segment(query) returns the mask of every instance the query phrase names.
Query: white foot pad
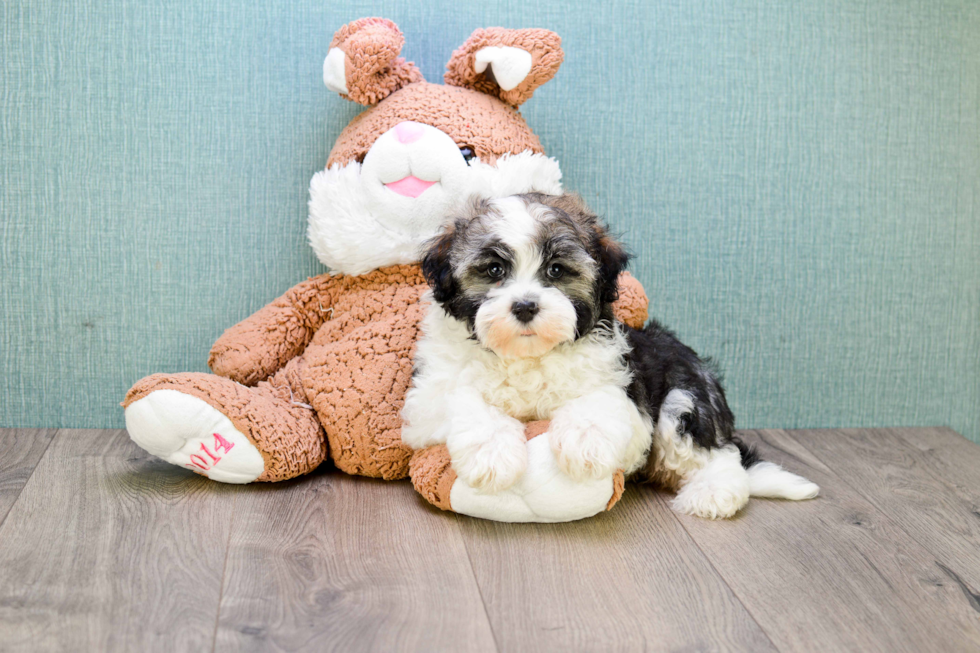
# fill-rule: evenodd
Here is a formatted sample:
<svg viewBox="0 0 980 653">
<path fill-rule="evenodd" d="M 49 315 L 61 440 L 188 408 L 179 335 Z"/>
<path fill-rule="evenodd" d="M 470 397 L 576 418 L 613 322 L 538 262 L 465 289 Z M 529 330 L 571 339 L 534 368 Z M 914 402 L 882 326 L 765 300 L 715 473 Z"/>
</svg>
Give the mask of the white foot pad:
<svg viewBox="0 0 980 653">
<path fill-rule="evenodd" d="M 144 450 L 169 462 L 201 473 L 213 480 L 226 483 L 241 484 L 252 482 L 264 472 L 264 460 L 258 449 L 240 432 L 234 427 L 229 419 L 203 400 L 175 390 L 164 389 L 155 391 L 127 407 L 125 411 L 126 426 L 132 440 Z"/>
</svg>

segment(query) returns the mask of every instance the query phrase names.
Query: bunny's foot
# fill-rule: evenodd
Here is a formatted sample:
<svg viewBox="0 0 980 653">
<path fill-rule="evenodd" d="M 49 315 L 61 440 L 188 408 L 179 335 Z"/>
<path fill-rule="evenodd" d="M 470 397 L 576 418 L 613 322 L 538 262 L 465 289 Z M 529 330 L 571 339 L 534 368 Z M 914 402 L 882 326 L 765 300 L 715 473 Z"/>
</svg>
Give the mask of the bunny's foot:
<svg viewBox="0 0 980 653">
<path fill-rule="evenodd" d="M 256 481 L 277 481 L 295 477 L 313 470 L 327 457 L 326 441 L 314 411 L 286 387 L 276 386 L 272 380 L 252 389 L 216 375 L 188 373 L 171 375 L 159 374 L 142 379 L 129 392 L 124 403 L 127 429 L 134 442 L 147 451 L 171 463 L 194 471 L 216 481 L 240 484 Z"/>
</svg>

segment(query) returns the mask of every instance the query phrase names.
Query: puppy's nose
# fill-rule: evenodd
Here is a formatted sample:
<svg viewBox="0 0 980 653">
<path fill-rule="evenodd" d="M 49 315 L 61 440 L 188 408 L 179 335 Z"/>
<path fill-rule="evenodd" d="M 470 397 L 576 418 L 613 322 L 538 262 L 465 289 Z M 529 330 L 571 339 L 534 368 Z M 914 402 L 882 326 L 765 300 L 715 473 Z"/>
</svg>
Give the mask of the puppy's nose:
<svg viewBox="0 0 980 653">
<path fill-rule="evenodd" d="M 419 139 L 423 135 L 424 129 L 423 125 L 419 123 L 409 121 L 405 121 L 395 125 L 395 134 L 399 142 L 405 144 L 411 143 Z"/>
<path fill-rule="evenodd" d="M 520 322 L 526 324 L 532 321 L 539 311 L 539 307 L 536 301 L 532 300 L 522 300 L 512 304 L 511 312 Z"/>
</svg>

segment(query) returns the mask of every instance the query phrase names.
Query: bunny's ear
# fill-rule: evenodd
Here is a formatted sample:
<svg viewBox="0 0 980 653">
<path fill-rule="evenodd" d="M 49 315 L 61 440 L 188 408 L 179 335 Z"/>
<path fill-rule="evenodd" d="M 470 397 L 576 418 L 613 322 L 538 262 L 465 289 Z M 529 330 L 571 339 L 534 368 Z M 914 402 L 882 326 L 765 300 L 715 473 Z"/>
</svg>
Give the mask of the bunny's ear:
<svg viewBox="0 0 980 653">
<path fill-rule="evenodd" d="M 421 72 L 414 64 L 398 56 L 404 43 L 404 37 L 396 25 L 390 20 L 379 18 L 364 18 L 352 22 L 342 27 L 335 33 L 323 66 L 324 84 L 331 90 L 354 102 L 365 105 L 374 105 L 403 86 L 423 80 Z"/>
<path fill-rule="evenodd" d="M 557 34 L 543 29 L 519 29 L 490 28 L 476 30 L 463 45 L 454 52 L 448 64 L 444 80 L 446 84 L 469 88 L 494 96 L 515 107 L 519 106 L 533 95 L 534 90 L 552 78 L 563 61 L 564 55 L 560 46 L 561 40 Z"/>
</svg>

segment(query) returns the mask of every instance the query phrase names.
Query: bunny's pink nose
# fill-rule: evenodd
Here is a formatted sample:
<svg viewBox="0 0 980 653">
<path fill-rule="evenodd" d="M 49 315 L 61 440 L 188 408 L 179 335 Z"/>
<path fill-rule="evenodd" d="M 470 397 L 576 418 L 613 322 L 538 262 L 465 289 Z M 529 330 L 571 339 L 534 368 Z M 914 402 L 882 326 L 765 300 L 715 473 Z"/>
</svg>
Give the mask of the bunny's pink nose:
<svg viewBox="0 0 980 653">
<path fill-rule="evenodd" d="M 419 139 L 423 135 L 424 129 L 423 125 L 417 122 L 405 121 L 396 125 L 394 129 L 397 138 L 400 143 L 407 144 L 411 143 Z"/>
</svg>

